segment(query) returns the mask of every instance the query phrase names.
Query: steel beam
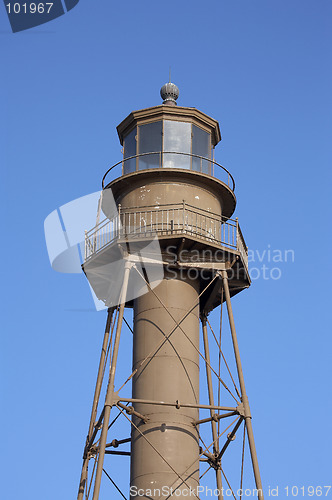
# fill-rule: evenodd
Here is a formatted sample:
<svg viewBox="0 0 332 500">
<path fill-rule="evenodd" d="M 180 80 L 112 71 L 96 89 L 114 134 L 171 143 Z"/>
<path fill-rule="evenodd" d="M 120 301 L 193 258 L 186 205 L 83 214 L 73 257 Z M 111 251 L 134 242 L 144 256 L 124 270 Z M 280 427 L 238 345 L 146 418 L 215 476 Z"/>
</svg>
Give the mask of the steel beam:
<svg viewBox="0 0 332 500">
<path fill-rule="evenodd" d="M 233 440 L 235 435 L 243 420 L 243 418 L 240 418 L 236 424 L 234 428 L 228 436 L 225 444 L 220 452 L 218 456 L 218 460 L 222 460 L 221 459 L 229 445 Z"/>
<path fill-rule="evenodd" d="M 201 318 L 203 334 L 203 338 L 205 358 L 207 362 L 205 363 L 206 369 L 207 384 L 208 388 L 209 404 L 214 407 L 214 401 L 212 379 L 210 357 L 208 339 L 207 326 L 206 315 L 204 314 Z M 219 453 L 219 442 L 216 423 L 215 418 L 216 414 L 214 409 L 210 409 L 211 421 L 212 435 L 214 443 L 213 447 L 215 456 L 214 455 L 214 459 Z M 218 492 L 218 499 L 223 500 L 223 494 L 221 474 L 220 470 L 216 469 L 216 480 Z"/>
<path fill-rule="evenodd" d="M 203 419 L 193 422 L 193 425 L 199 425 L 203 423 L 211 422 L 213 419 L 216 423 L 217 422 L 222 419 L 225 418 L 236 415 L 238 413 L 234 412 L 228 412 L 230 413 L 220 414 L 214 414 L 213 417 Z"/>
<path fill-rule="evenodd" d="M 228 314 L 235 357 L 240 387 L 242 395 L 242 401 L 244 406 L 245 416 L 245 423 L 247 431 L 250 450 L 256 486 L 258 493 L 258 500 L 264 500 L 262 485 L 259 468 L 256 449 L 255 445 L 250 412 L 249 403 L 246 391 L 242 367 L 235 326 L 228 283 L 227 271 L 223 270 L 222 272 L 223 284 L 225 295 Z"/>
<path fill-rule="evenodd" d="M 228 407 L 213 405 L 195 404 L 183 403 L 179 401 L 171 402 L 158 401 L 146 399 L 128 398 L 120 398 L 116 400 L 116 403 L 121 402 L 136 403 L 145 404 L 149 404 L 165 406 L 172 406 L 180 409 L 181 407 L 186 408 L 212 409 L 216 410 L 225 411 L 237 411 L 237 407 Z"/>
<path fill-rule="evenodd" d="M 106 324 L 102 347 L 100 358 L 98 371 L 96 383 L 91 414 L 88 433 L 84 452 L 83 463 L 80 481 L 79 485 L 78 500 L 83 500 L 83 497 L 87 478 L 88 468 L 88 464 L 89 458 L 87 452 L 87 448 L 91 439 L 96 419 L 97 410 L 103 378 L 106 355 L 109 338 L 110 331 L 114 308 L 109 308 L 108 311 Z"/>
<path fill-rule="evenodd" d="M 106 442 L 109 422 L 111 408 L 113 404 L 114 384 L 115 375 L 120 339 L 125 303 L 126 299 L 129 276 L 132 265 L 128 260 L 125 265 L 123 284 L 121 293 L 119 313 L 116 331 L 112 358 L 110 366 L 109 380 L 108 383 L 105 400 L 105 407 L 103 423 L 101 434 L 96 475 L 93 496 L 93 500 L 98 500 L 103 469 Z"/>
</svg>

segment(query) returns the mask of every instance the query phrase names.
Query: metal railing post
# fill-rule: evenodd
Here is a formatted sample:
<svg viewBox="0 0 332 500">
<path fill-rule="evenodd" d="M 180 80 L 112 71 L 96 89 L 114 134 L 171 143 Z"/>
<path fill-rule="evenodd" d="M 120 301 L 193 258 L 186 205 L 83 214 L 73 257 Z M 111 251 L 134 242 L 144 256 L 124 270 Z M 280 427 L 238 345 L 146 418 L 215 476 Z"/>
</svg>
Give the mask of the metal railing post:
<svg viewBox="0 0 332 500">
<path fill-rule="evenodd" d="M 121 204 L 119 204 L 118 207 L 118 216 L 117 233 L 118 237 L 120 236 L 121 226 Z"/>
<path fill-rule="evenodd" d="M 238 217 L 236 217 L 236 248 L 239 252 L 240 251 L 239 244 L 239 230 Z"/>
</svg>

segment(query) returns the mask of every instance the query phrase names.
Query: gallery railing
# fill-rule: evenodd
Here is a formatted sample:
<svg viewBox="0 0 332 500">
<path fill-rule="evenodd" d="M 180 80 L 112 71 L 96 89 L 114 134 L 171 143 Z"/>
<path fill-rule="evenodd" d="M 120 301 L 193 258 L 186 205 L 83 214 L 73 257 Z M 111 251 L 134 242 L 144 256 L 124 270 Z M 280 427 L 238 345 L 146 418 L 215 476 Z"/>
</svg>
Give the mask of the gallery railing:
<svg viewBox="0 0 332 500">
<path fill-rule="evenodd" d="M 239 252 L 244 263 L 248 268 L 248 251 L 237 219 L 228 219 L 221 216 L 190 205 L 184 202 L 180 204 L 164 205 L 149 207 L 124 209 L 119 205 L 117 215 L 111 219 L 105 219 L 85 234 L 85 261 L 119 238 L 132 238 L 175 235 L 180 234 L 186 234 L 215 244 L 219 246 L 235 250 Z"/>
<path fill-rule="evenodd" d="M 109 173 L 116 169 L 117 175 L 123 175 L 144 170 L 161 168 L 189 170 L 212 176 L 220 180 L 225 184 L 233 191 L 235 190 L 235 180 L 229 171 L 224 167 L 212 159 L 197 155 L 179 152 L 150 152 L 132 156 L 123 159 L 108 169 L 102 180 L 102 189 L 108 184 L 108 177 Z M 121 168 L 121 174 L 119 171 Z"/>
</svg>

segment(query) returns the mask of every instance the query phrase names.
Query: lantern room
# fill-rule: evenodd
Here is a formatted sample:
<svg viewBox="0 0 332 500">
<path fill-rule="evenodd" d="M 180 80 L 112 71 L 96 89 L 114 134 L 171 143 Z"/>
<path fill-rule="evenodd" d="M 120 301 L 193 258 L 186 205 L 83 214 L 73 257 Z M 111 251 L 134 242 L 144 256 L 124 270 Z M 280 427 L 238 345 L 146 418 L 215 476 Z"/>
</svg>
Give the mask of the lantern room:
<svg viewBox="0 0 332 500">
<path fill-rule="evenodd" d="M 213 149 L 221 139 L 220 131 L 218 122 L 195 108 L 178 107 L 169 90 L 163 92 L 164 86 L 161 90 L 161 94 L 165 99 L 162 105 L 131 112 L 120 124 L 117 128 L 120 142 L 123 147 L 123 174 L 127 174 L 142 170 L 161 168 L 184 169 L 213 175 Z M 176 85 L 173 95 L 176 95 Z"/>
</svg>

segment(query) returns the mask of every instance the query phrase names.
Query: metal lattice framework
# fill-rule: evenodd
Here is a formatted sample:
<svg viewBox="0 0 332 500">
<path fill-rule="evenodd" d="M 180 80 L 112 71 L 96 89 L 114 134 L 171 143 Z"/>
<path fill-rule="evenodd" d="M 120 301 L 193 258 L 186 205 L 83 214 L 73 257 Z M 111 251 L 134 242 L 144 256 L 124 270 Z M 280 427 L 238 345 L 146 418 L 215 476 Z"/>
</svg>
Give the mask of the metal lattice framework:
<svg viewBox="0 0 332 500">
<path fill-rule="evenodd" d="M 235 499 L 241 499 L 243 489 L 246 440 L 248 441 L 258 500 L 264 499 L 255 446 L 249 405 L 244 380 L 231 302 L 229 283 L 229 266 L 220 263 L 206 287 L 198 296 L 198 302 L 207 289 L 214 286 L 217 281 L 221 282 L 220 326 L 218 335 L 209 320 L 206 313 L 201 312 L 202 337 L 203 352 L 195 347 L 205 368 L 208 393 L 208 404 L 195 404 L 184 401 L 165 401 L 128 398 L 120 396 L 124 388 L 132 379 L 137 368 L 127 376 L 118 389 L 114 387 L 121 333 L 124 323 L 131 328 L 124 316 L 127 291 L 130 273 L 138 273 L 149 289 L 169 316 L 172 327 L 153 351 L 141 361 L 140 366 L 144 366 L 156 353 L 163 343 L 168 343 L 174 332 L 186 336 L 189 342 L 192 342 L 182 325 L 186 317 L 197 304 L 196 302 L 180 320 L 176 320 L 158 295 L 158 289 L 153 289 L 128 255 L 126 259 L 124 277 L 119 305 L 108 310 L 89 427 L 84 450 L 82 470 L 79 487 L 78 500 L 99 499 L 100 487 L 103 474 L 112 484 L 119 497 L 127 498 L 118 486 L 111 471 L 106 470 L 104 463 L 105 455 L 130 455 L 130 451 L 121 451 L 121 445 L 131 442 L 131 438 L 117 439 L 111 435 L 114 423 L 120 418 L 124 419 L 130 427 L 134 428 L 149 445 L 155 454 L 159 456 L 172 471 L 181 484 L 187 485 L 185 474 L 189 467 L 184 470 L 176 470 L 150 440 L 143 430 L 148 418 L 134 409 L 136 404 L 160 405 L 178 408 L 185 407 L 198 408 L 200 412 L 208 411 L 210 416 L 191 422 L 198 432 L 201 443 L 199 458 L 202 465 L 208 467 L 200 474 L 200 480 L 211 470 L 215 470 L 216 486 L 219 491 L 218 500 L 223 498 L 223 485 L 227 485 Z M 227 451 L 236 435 L 243 426 L 241 450 L 239 461 L 240 492 L 233 488 L 225 472 L 224 464 Z M 222 314 L 224 301 L 226 302 L 230 333 L 235 359 L 236 375 L 231 373 L 230 365 L 222 349 Z M 210 424 L 212 441 L 207 444 L 203 438 L 200 429 Z M 213 366 L 210 355 L 210 345 L 211 339 L 218 353 L 217 366 Z M 231 406 L 221 406 L 224 391 L 235 403 Z M 228 387 L 222 375 L 223 370 L 227 373 L 233 387 Z M 106 384 L 105 400 L 101 402 L 102 384 Z M 133 416 L 139 421 L 138 426 L 133 420 Z M 198 498 L 197 494 L 193 493 L 194 497 Z"/>
</svg>

